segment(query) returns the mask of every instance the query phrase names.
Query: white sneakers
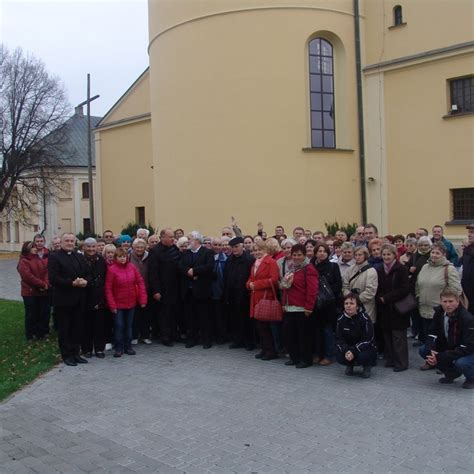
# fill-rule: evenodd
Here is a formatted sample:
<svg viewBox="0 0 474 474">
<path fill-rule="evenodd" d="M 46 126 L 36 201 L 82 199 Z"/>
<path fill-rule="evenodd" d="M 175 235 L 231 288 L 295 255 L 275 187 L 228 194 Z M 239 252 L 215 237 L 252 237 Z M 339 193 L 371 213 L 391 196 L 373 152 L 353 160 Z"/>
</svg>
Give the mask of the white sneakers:
<svg viewBox="0 0 474 474">
<path fill-rule="evenodd" d="M 147 345 L 148 345 L 152 344 L 152 340 L 151 340 L 147 338 L 145 339 L 143 339 L 142 342 Z"/>
<path fill-rule="evenodd" d="M 138 339 L 132 339 L 131 342 L 132 345 L 137 345 L 138 343 Z"/>
</svg>

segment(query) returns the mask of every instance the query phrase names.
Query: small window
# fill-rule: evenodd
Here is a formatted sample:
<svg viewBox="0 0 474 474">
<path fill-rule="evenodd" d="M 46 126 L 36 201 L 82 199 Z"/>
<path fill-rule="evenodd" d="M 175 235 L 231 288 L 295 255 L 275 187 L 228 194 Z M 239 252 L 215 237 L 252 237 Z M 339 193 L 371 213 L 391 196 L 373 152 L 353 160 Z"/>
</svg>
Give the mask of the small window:
<svg viewBox="0 0 474 474">
<path fill-rule="evenodd" d="M 85 235 L 90 234 L 91 230 L 91 223 L 90 218 L 84 218 L 83 221 L 83 234 Z"/>
<path fill-rule="evenodd" d="M 14 226 L 14 239 L 15 243 L 19 243 L 20 241 L 20 226 L 18 221 L 15 221 Z"/>
<path fill-rule="evenodd" d="M 335 119 L 334 86 L 333 47 L 330 42 L 322 38 L 315 38 L 309 42 L 309 71 L 311 126 L 311 148 L 335 148 Z"/>
<path fill-rule="evenodd" d="M 474 82 L 474 76 L 470 77 L 450 80 L 450 96 L 451 102 L 450 113 L 453 114 L 464 112 L 473 112 Z"/>
<path fill-rule="evenodd" d="M 141 225 L 145 225 L 145 207 L 136 207 L 135 210 L 135 215 L 136 223 Z"/>
<path fill-rule="evenodd" d="M 85 199 L 89 199 L 89 183 L 87 182 L 83 182 L 82 185 L 82 198 Z"/>
<path fill-rule="evenodd" d="M 474 221 L 474 188 L 461 188 L 457 189 L 451 189 L 452 197 L 452 212 L 453 220 L 461 220 Z"/>
<path fill-rule="evenodd" d="M 4 242 L 3 231 L 3 222 L 0 222 L 0 242 Z"/>
<path fill-rule="evenodd" d="M 393 10 L 394 22 L 393 21 L 394 26 L 402 25 L 403 23 L 403 17 L 402 8 L 400 5 L 396 5 Z"/>
<path fill-rule="evenodd" d="M 6 242 L 11 242 L 11 230 L 10 221 L 7 221 L 6 224 Z"/>
<path fill-rule="evenodd" d="M 34 233 L 38 233 L 39 231 L 39 225 L 33 225 L 32 228 L 33 226 L 33 231 Z"/>
</svg>

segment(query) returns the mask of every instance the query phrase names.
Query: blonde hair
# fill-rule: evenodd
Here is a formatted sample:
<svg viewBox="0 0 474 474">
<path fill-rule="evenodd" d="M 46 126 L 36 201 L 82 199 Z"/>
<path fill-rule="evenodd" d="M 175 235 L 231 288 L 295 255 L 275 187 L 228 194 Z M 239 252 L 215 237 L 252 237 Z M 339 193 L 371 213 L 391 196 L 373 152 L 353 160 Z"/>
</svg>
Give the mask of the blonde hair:
<svg viewBox="0 0 474 474">
<path fill-rule="evenodd" d="M 281 249 L 280 245 L 277 239 L 272 237 L 265 240 L 266 248 L 267 252 L 272 255 L 280 251 Z"/>
<path fill-rule="evenodd" d="M 134 249 L 140 244 L 141 244 L 146 247 L 147 245 L 146 241 L 144 239 L 140 238 L 135 238 L 132 244 L 132 248 L 134 248 Z"/>
<path fill-rule="evenodd" d="M 259 240 L 255 240 L 254 244 L 256 248 L 257 248 L 264 251 L 265 252 L 267 252 L 267 246 L 266 241 L 258 239 Z"/>
<path fill-rule="evenodd" d="M 106 244 L 103 249 L 102 254 L 105 259 L 107 252 L 112 251 L 113 251 L 115 255 L 115 253 L 117 249 L 115 245 L 111 244 Z"/>
</svg>

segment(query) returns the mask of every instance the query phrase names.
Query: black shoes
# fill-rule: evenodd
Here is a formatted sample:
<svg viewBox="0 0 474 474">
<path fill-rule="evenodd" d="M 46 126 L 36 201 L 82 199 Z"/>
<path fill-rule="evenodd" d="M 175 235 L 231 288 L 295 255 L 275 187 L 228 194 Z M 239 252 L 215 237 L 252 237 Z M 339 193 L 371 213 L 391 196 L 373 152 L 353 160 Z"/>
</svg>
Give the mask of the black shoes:
<svg viewBox="0 0 474 474">
<path fill-rule="evenodd" d="M 266 354 L 268 355 L 263 355 L 260 360 L 267 361 L 273 360 L 278 358 L 278 355 L 274 354 Z"/>
<path fill-rule="evenodd" d="M 104 352 L 96 352 L 95 355 L 96 357 L 101 359 L 105 358 L 105 356 Z"/>
<path fill-rule="evenodd" d="M 167 347 L 172 347 L 174 346 L 173 342 L 172 342 L 169 340 L 164 340 L 163 339 L 162 344 Z"/>
<path fill-rule="evenodd" d="M 450 384 L 454 383 L 454 379 L 446 377 L 443 377 L 439 379 L 439 383 L 444 384 Z"/>
<path fill-rule="evenodd" d="M 359 375 L 363 378 L 370 378 L 371 374 L 371 366 L 364 366 L 363 368 L 363 372 Z"/>
<path fill-rule="evenodd" d="M 115 358 L 119 358 L 122 357 L 122 353 L 121 351 L 117 351 L 115 352 L 113 357 Z"/>
<path fill-rule="evenodd" d="M 251 345 L 247 345 L 249 346 L 245 346 L 245 350 L 247 351 L 251 351 L 255 350 L 255 346 Z"/>
<path fill-rule="evenodd" d="M 292 366 L 296 365 L 296 361 L 295 363 L 294 361 L 290 359 L 290 360 L 287 361 L 283 364 L 286 366 Z"/>
<path fill-rule="evenodd" d="M 209 349 L 213 346 L 211 344 L 207 343 L 208 344 L 203 344 L 203 349 Z"/>
<path fill-rule="evenodd" d="M 74 359 L 75 362 L 79 364 L 87 364 L 88 362 L 88 360 L 80 356 L 75 356 Z"/>
<path fill-rule="evenodd" d="M 236 349 L 241 348 L 244 346 L 242 345 L 237 343 L 233 343 L 229 345 L 229 349 Z"/>
<path fill-rule="evenodd" d="M 64 360 L 64 364 L 67 366 L 77 366 L 77 365 L 76 361 L 72 358 L 68 358 Z"/>
<path fill-rule="evenodd" d="M 474 389 L 474 380 L 470 380 L 466 379 L 462 386 L 463 389 Z"/>
<path fill-rule="evenodd" d="M 393 372 L 401 372 L 407 370 L 407 367 L 395 367 L 393 370 Z"/>
<path fill-rule="evenodd" d="M 124 353 L 128 355 L 136 355 L 136 351 L 130 348 L 129 349 L 125 349 Z"/>
<path fill-rule="evenodd" d="M 349 366 L 346 366 L 345 373 L 346 376 L 350 376 L 354 375 L 354 368 L 355 367 L 347 365 Z"/>
<path fill-rule="evenodd" d="M 311 366 L 311 364 L 303 362 L 300 362 L 296 364 L 295 367 L 296 368 L 298 369 L 307 368 Z"/>
<path fill-rule="evenodd" d="M 83 353 L 84 357 L 90 359 L 88 358 L 92 358 L 92 352 L 88 351 L 88 352 Z"/>
<path fill-rule="evenodd" d="M 185 348 L 193 348 L 196 344 L 195 342 L 189 341 L 191 342 L 187 342 L 185 345 Z"/>
<path fill-rule="evenodd" d="M 256 353 L 254 357 L 257 359 L 262 359 L 264 355 L 264 353 L 265 352 L 261 351 L 257 353 L 257 355 Z"/>
</svg>

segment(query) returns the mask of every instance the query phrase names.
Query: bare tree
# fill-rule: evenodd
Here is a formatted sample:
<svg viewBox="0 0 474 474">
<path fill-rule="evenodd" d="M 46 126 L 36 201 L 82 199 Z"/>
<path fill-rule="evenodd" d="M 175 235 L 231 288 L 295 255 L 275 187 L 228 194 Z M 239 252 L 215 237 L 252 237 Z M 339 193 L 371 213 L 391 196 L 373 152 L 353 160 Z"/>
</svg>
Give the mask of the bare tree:
<svg viewBox="0 0 474 474">
<path fill-rule="evenodd" d="M 43 199 L 49 194 L 54 193 L 60 181 L 58 180 L 63 154 L 67 152 L 67 137 L 65 124 L 69 107 L 65 90 L 59 79 L 49 74 L 42 61 L 30 55 L 25 55 L 21 49 L 10 52 L 5 46 L 0 46 L 0 115 L 1 113 L 0 213 L 15 213 L 18 219 L 26 222 L 31 209 L 31 203 Z"/>
</svg>

